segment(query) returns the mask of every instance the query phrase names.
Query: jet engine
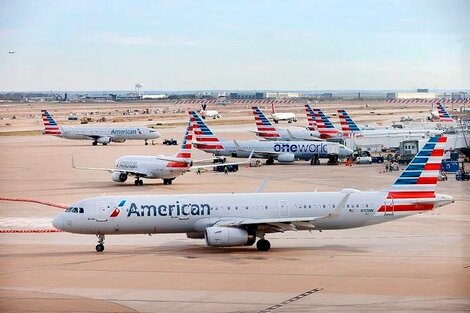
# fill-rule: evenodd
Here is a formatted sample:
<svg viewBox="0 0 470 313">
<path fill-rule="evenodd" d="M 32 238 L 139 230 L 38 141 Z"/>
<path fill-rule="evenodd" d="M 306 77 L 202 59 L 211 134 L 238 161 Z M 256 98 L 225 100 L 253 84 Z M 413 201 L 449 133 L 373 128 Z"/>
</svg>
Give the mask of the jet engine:
<svg viewBox="0 0 470 313">
<path fill-rule="evenodd" d="M 205 238 L 207 246 L 221 247 L 232 246 L 251 245 L 255 242 L 256 238 L 255 234 L 251 234 L 247 231 L 243 229 L 239 228 L 229 227 L 218 227 L 209 227 L 205 229 Z"/>
<path fill-rule="evenodd" d="M 109 137 L 101 137 L 97 139 L 96 142 L 102 144 L 107 144 L 111 142 L 111 138 Z"/>
<path fill-rule="evenodd" d="M 126 173 L 120 172 L 113 172 L 112 175 L 112 180 L 116 182 L 125 182 L 127 180 L 128 176 Z"/>
<path fill-rule="evenodd" d="M 295 157 L 294 154 L 290 153 L 284 153 L 279 155 L 278 154 L 277 161 L 281 163 L 291 163 L 295 161 Z"/>
</svg>

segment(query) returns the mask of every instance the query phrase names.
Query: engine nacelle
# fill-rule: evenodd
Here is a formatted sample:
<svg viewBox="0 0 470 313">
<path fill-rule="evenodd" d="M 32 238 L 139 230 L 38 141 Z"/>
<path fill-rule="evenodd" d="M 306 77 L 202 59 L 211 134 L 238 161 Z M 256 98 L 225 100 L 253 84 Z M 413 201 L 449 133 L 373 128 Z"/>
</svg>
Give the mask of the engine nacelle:
<svg viewBox="0 0 470 313">
<path fill-rule="evenodd" d="M 97 139 L 96 142 L 102 144 L 107 144 L 111 142 L 111 138 L 109 137 L 101 137 Z"/>
<path fill-rule="evenodd" d="M 254 235 L 249 234 L 246 230 L 238 228 L 230 227 L 209 227 L 205 229 L 205 238 L 207 246 L 221 247 L 234 246 L 249 245 L 253 243 L 255 239 L 256 239 Z"/>
<path fill-rule="evenodd" d="M 277 160 L 281 163 L 291 163 L 295 161 L 295 155 L 291 153 L 285 153 L 278 155 Z"/>
<path fill-rule="evenodd" d="M 112 180 L 116 182 L 125 182 L 127 180 L 128 176 L 126 173 L 120 172 L 113 172 L 112 175 Z"/>
</svg>

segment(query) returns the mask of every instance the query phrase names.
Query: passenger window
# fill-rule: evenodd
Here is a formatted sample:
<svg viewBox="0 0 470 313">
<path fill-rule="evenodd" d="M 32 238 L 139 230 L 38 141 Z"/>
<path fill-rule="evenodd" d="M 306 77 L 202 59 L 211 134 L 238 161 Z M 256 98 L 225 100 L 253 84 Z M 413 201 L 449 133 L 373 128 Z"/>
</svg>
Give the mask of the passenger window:
<svg viewBox="0 0 470 313">
<path fill-rule="evenodd" d="M 72 207 L 72 213 L 78 213 L 78 208 L 74 207 L 73 209 Z"/>
</svg>

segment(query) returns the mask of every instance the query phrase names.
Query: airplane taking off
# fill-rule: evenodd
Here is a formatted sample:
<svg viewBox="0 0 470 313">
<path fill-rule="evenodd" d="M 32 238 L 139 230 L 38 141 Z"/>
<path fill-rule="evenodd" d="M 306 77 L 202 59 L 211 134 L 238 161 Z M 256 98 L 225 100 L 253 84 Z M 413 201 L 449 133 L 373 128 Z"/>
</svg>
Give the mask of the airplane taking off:
<svg viewBox="0 0 470 313">
<path fill-rule="evenodd" d="M 214 119 L 219 118 L 222 116 L 217 112 L 219 111 L 213 110 L 207 110 L 207 104 L 203 104 L 201 105 L 201 109 L 199 112 L 201 116 L 203 119 L 208 118 L 212 118 Z"/>
<path fill-rule="evenodd" d="M 273 120 L 276 124 L 280 122 L 278 121 L 288 121 L 288 123 L 297 122 L 297 119 L 295 114 L 291 112 L 276 112 L 274 104 L 274 100 L 271 105 L 272 107 L 272 114 L 271 116 Z"/>
<path fill-rule="evenodd" d="M 423 213 L 454 202 L 452 196 L 435 193 L 446 140 L 445 136 L 436 136 L 429 140 L 391 187 L 381 191 L 361 191 L 347 188 L 337 192 L 282 192 L 278 193 L 202 194 L 104 196 L 84 199 L 74 203 L 62 213 L 55 217 L 52 222 L 54 227 L 65 232 L 96 235 L 98 239 L 96 251 L 103 252 L 105 235 L 129 234 L 186 233 L 188 238 L 204 238 L 207 245 L 214 247 L 251 246 L 259 239 L 256 244 L 258 251 L 268 251 L 272 245 L 265 238 L 266 234 L 286 231 L 347 229 L 377 224 L 416 214 Z"/>
<path fill-rule="evenodd" d="M 192 161 L 191 157 L 192 139 L 192 124 L 190 120 L 186 129 L 181 145 L 180 149 L 174 156 L 165 156 L 161 155 L 155 156 L 146 156 L 132 155 L 119 157 L 115 162 L 116 167 L 111 169 L 105 168 L 76 167 L 73 162 L 73 167 L 77 169 L 89 170 L 106 171 L 111 173 L 112 181 L 124 183 L 128 178 L 128 176 L 136 176 L 134 183 L 137 186 L 142 186 L 143 182 L 141 178 L 154 179 L 162 179 L 164 185 L 171 185 L 173 180 L 177 177 L 191 170 L 207 168 L 213 168 L 214 164 L 207 165 L 193 166 L 193 163 L 199 161 Z M 243 164 L 251 162 L 252 153 L 246 161 L 233 163 L 223 163 L 218 165 L 225 166 Z"/>
<path fill-rule="evenodd" d="M 308 102 L 305 106 L 307 116 L 309 125 L 309 128 L 317 129 L 320 135 L 320 138 L 325 139 L 341 137 L 342 133 L 332 124 L 327 115 L 326 115 L 319 109 L 312 109 Z"/>
<path fill-rule="evenodd" d="M 86 127 L 74 126 L 60 126 L 46 110 L 41 110 L 43 122 L 45 127 L 43 134 L 52 135 L 68 139 L 83 140 L 93 140 L 92 145 L 96 145 L 99 143 L 103 145 L 106 145 L 111 142 L 123 142 L 127 140 L 144 140 L 146 145 L 148 145 L 147 139 L 156 139 L 160 137 L 160 135 L 156 130 L 145 127 L 96 127 L 90 126 Z"/>
<path fill-rule="evenodd" d="M 274 127 L 272 124 L 259 107 L 252 107 L 252 111 L 254 116 L 257 128 L 256 134 L 260 137 L 267 140 L 320 140 L 319 137 L 320 135 L 318 131 L 312 131 L 307 127 L 303 128 L 299 127 L 289 129 L 289 128 Z"/>
<path fill-rule="evenodd" d="M 193 145 L 197 148 L 217 156 L 230 156 L 236 158 L 247 158 L 250 153 L 254 151 L 254 157 L 267 159 L 265 164 L 270 165 L 276 160 L 280 163 L 292 163 L 296 160 L 300 160 L 311 161 L 312 164 L 316 164 L 319 158 L 327 158 L 332 154 L 336 154 L 340 157 L 345 157 L 350 155 L 354 152 L 343 145 L 337 143 L 320 141 L 316 142 L 308 141 L 283 141 L 251 140 L 245 141 L 227 140 L 219 139 L 209 128 L 198 114 L 193 111 L 194 122 L 193 127 L 195 138 Z"/>
</svg>

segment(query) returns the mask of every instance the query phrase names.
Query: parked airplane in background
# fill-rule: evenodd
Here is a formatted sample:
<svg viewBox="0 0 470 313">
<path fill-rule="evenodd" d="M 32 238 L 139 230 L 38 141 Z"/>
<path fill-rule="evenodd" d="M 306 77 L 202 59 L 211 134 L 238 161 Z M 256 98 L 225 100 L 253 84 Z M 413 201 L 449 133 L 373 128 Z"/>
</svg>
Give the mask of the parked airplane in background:
<svg viewBox="0 0 470 313">
<path fill-rule="evenodd" d="M 217 112 L 219 111 L 213 110 L 207 110 L 207 104 L 203 104 L 201 105 L 201 109 L 199 112 L 201 116 L 203 119 L 208 118 L 212 118 L 214 119 L 219 118 L 222 116 Z"/>
<path fill-rule="evenodd" d="M 77 169 L 105 171 L 110 172 L 113 181 L 122 183 L 126 181 L 129 175 L 136 177 L 134 184 L 138 186 L 144 185 L 141 178 L 154 179 L 162 179 L 164 185 L 170 185 L 175 178 L 191 170 L 195 170 L 199 168 L 212 168 L 214 164 L 207 165 L 193 166 L 193 162 L 191 158 L 192 138 L 193 134 L 192 129 L 192 123 L 189 122 L 182 141 L 180 149 L 174 156 L 165 156 L 161 155 L 155 156 L 143 156 L 135 155 L 123 156 L 115 160 L 115 168 L 101 168 L 77 167 L 73 163 L 73 167 Z M 243 162 L 229 163 L 220 164 L 225 166 L 237 164 L 245 164 L 251 161 L 252 153 L 247 160 Z"/>
<path fill-rule="evenodd" d="M 338 192 L 302 192 L 219 194 L 132 195 L 106 196 L 84 199 L 76 202 L 53 219 L 53 227 L 66 232 L 97 235 L 98 241 L 96 251 L 103 252 L 105 235 L 122 234 L 185 233 L 188 238 L 205 238 L 206 245 L 214 247 L 251 246 L 259 239 L 256 244 L 258 251 L 269 251 L 271 244 L 265 238 L 266 234 L 287 231 L 344 229 L 360 227 L 387 222 L 400 218 L 428 211 L 454 202 L 452 196 L 435 193 L 441 161 L 443 157 L 446 137 L 432 137 L 390 188 L 382 191 L 361 191 L 354 189 L 344 189 Z"/>
<path fill-rule="evenodd" d="M 260 137 L 267 140 L 320 140 L 319 137 L 320 135 L 318 131 L 311 130 L 307 127 L 303 128 L 299 127 L 292 128 L 288 128 L 274 127 L 272 124 L 259 107 L 252 107 L 252 111 L 254 116 L 257 128 L 256 134 Z"/>
<path fill-rule="evenodd" d="M 291 112 L 287 112 L 283 113 L 284 112 L 276 112 L 274 104 L 274 100 L 272 103 L 272 114 L 271 116 L 273 120 L 276 124 L 280 122 L 278 121 L 287 121 L 288 123 L 297 122 L 297 119 L 295 114 Z"/>
<path fill-rule="evenodd" d="M 147 139 L 156 139 L 160 137 L 160 135 L 156 130 L 145 127 L 126 127 L 128 126 L 120 127 L 119 126 L 113 127 L 109 126 L 105 127 L 101 126 L 100 127 L 86 126 L 87 127 L 79 126 L 60 126 L 52 117 L 47 110 L 41 110 L 43 122 L 45 127 L 44 134 L 57 136 L 68 139 L 85 140 L 93 140 L 93 145 L 99 144 L 106 145 L 111 142 L 123 142 L 127 140 L 144 140 L 146 145 L 148 145 Z"/>
<path fill-rule="evenodd" d="M 320 138 L 325 139 L 341 137 L 342 133 L 332 124 L 327 115 L 326 115 L 319 109 L 312 109 L 310 105 L 305 103 L 306 112 L 310 129 L 315 129 L 320 133 Z"/>
<path fill-rule="evenodd" d="M 439 121 L 442 122 L 454 122 L 455 124 L 455 121 L 447 111 L 443 105 L 439 102 L 438 101 L 437 105 L 439 116 Z"/>
<path fill-rule="evenodd" d="M 343 145 L 336 143 L 320 141 L 315 142 L 311 141 L 267 141 L 251 140 L 245 141 L 227 140 L 219 139 L 209 128 L 198 114 L 193 111 L 195 140 L 193 145 L 197 148 L 217 156 L 229 156 L 237 158 L 247 158 L 250 153 L 254 152 L 254 157 L 267 159 L 266 164 L 271 165 L 276 160 L 280 163 L 292 163 L 296 160 L 310 160 L 312 164 L 316 164 L 319 158 L 327 158 L 331 155 L 335 154 L 342 158 L 351 155 L 353 151 Z"/>
</svg>

